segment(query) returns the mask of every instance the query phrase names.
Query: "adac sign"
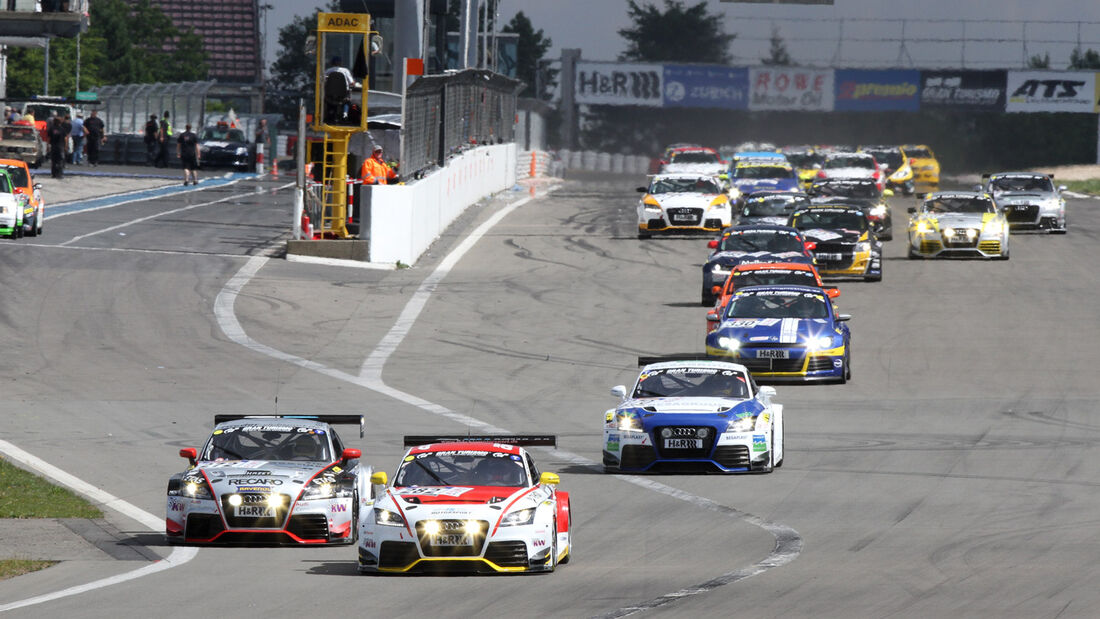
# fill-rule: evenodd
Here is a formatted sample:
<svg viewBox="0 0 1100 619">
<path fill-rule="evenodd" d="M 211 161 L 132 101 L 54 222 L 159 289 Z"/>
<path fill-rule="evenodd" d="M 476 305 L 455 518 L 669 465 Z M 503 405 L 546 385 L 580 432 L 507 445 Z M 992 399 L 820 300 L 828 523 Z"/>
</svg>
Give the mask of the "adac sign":
<svg viewBox="0 0 1100 619">
<path fill-rule="evenodd" d="M 318 13 L 318 30 L 322 31 L 343 32 L 369 32 L 369 16 L 365 14 L 345 13 Z"/>
<path fill-rule="evenodd" d="M 1009 71 L 1007 81 L 1007 98 L 1005 108 L 1005 112 L 1066 112 L 1093 113 L 1097 112 L 1096 89 L 1096 73 L 1079 71 Z"/>
<path fill-rule="evenodd" d="M 835 110 L 840 111 L 860 111 L 883 110 L 917 111 L 919 108 L 920 72 L 915 70 L 835 70 Z"/>
</svg>

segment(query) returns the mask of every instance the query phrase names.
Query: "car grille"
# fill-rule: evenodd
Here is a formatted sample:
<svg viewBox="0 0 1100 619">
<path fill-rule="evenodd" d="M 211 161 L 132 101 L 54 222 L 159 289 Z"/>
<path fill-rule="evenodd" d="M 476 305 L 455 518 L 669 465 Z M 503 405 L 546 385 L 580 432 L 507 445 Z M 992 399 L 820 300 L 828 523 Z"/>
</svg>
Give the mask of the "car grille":
<svg viewBox="0 0 1100 619">
<path fill-rule="evenodd" d="M 811 357 L 807 364 L 807 372 L 820 371 L 824 371 L 833 369 L 833 360 L 828 357 Z"/>
<path fill-rule="evenodd" d="M 982 241 L 978 244 L 978 249 L 984 253 L 999 254 L 1001 253 L 1001 245 L 1000 241 L 990 240 Z"/>
<path fill-rule="evenodd" d="M 624 445 L 622 451 L 620 466 L 623 468 L 633 469 L 646 467 L 656 459 L 656 453 L 653 447 L 648 445 Z"/>
<path fill-rule="evenodd" d="M 804 344 L 800 343 L 774 344 L 770 343 L 762 347 L 767 349 L 780 348 L 787 348 L 792 350 L 790 359 L 756 359 L 754 348 L 746 346 L 745 351 L 753 351 L 753 357 L 740 356 L 735 362 L 746 366 L 752 373 L 769 372 L 799 372 L 803 369 L 805 357 Z M 793 350 L 797 347 L 801 350 Z"/>
<path fill-rule="evenodd" d="M 942 244 L 938 241 L 932 240 L 922 240 L 920 246 L 920 252 L 927 254 L 938 252 L 942 248 Z"/>
<path fill-rule="evenodd" d="M 750 462 L 749 448 L 744 445 L 729 445 L 727 446 L 720 446 L 715 449 L 713 459 L 720 465 L 726 468 L 739 468 L 748 467 Z"/>
<path fill-rule="evenodd" d="M 976 235 L 972 238 L 967 238 L 965 235 L 965 230 L 964 233 L 949 238 L 945 237 L 943 240 L 945 249 L 966 249 L 978 247 L 978 236 Z"/>
<path fill-rule="evenodd" d="M 185 538 L 190 539 L 210 539 L 219 533 L 224 530 L 221 519 L 217 514 L 210 514 L 194 513 L 188 515 L 186 521 Z"/>
<path fill-rule="evenodd" d="M 480 528 L 479 532 L 471 535 L 472 545 L 454 546 L 435 546 L 431 544 L 431 536 L 425 532 L 424 527 L 425 521 L 418 521 L 416 525 L 416 530 L 424 555 L 432 557 L 476 556 L 480 555 L 486 539 L 489 525 L 488 521 L 477 521 Z M 442 534 L 450 533 L 465 534 L 466 520 L 450 519 L 439 521 Z"/>
<path fill-rule="evenodd" d="M 703 209 L 698 208 L 678 207 L 676 208 L 667 208 L 668 219 L 671 226 L 698 226 L 703 214 Z"/>
<path fill-rule="evenodd" d="M 282 494 L 278 495 L 281 499 L 281 504 L 275 508 L 275 517 L 264 518 L 235 516 L 235 508 L 229 504 L 230 493 L 221 497 L 222 508 L 226 518 L 226 522 L 230 528 L 281 528 L 286 520 L 289 509 L 290 496 Z M 241 493 L 242 505 L 258 504 L 267 502 L 269 494 L 265 493 Z"/>
<path fill-rule="evenodd" d="M 528 554 L 526 543 L 522 541 L 504 541 L 502 542 L 490 542 L 486 550 L 484 558 L 502 567 L 528 567 Z"/>
<path fill-rule="evenodd" d="M 666 228 L 667 226 L 663 219 L 657 218 L 655 219 L 649 219 L 647 223 L 647 230 L 654 230 Z"/>
<path fill-rule="evenodd" d="M 1034 223 L 1038 217 L 1039 209 L 1039 205 L 1010 205 L 1005 210 L 1005 214 L 1009 223 Z"/>
<path fill-rule="evenodd" d="M 715 428 L 708 426 L 664 426 L 655 428 L 653 433 L 657 446 L 657 450 L 662 458 L 673 458 L 696 459 L 708 457 L 712 449 L 718 432 Z M 700 430 L 705 431 L 707 435 L 702 438 L 702 447 L 682 449 L 664 447 L 666 438 L 685 438 L 696 439 Z M 671 436 L 664 436 L 666 429 Z"/>
<path fill-rule="evenodd" d="M 820 270 L 830 270 L 847 269 L 851 267 L 855 258 L 855 245 L 851 243 L 822 242 L 817 245 L 813 252 Z"/>
<path fill-rule="evenodd" d="M 411 542 L 383 541 L 380 546 L 379 553 L 379 567 L 384 568 L 404 567 L 419 559 L 419 555 L 415 543 Z"/>
<path fill-rule="evenodd" d="M 292 516 L 289 521 L 287 527 L 288 532 L 302 539 L 327 539 L 329 534 L 327 518 L 324 514 L 305 514 Z"/>
</svg>

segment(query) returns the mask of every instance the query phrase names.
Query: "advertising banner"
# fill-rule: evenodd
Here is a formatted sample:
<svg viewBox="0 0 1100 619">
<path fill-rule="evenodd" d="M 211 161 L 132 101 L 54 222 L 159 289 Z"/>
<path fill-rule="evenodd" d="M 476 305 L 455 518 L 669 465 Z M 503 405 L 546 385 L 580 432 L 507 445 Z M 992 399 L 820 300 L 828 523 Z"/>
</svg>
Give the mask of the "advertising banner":
<svg viewBox="0 0 1100 619">
<path fill-rule="evenodd" d="M 832 111 L 834 106 L 834 74 L 832 69 L 815 69 L 792 67 L 755 67 L 749 69 L 750 89 L 749 109 L 756 111 L 773 110 Z"/>
<path fill-rule="evenodd" d="M 716 66 L 664 65 L 664 107 L 683 107 L 714 108 L 744 110 L 748 108 L 748 69 Z"/>
<path fill-rule="evenodd" d="M 589 62 L 578 62 L 576 66 L 575 99 L 578 104 L 605 105 L 629 105 L 659 107 L 663 106 L 663 66 L 658 64 Z"/>
<path fill-rule="evenodd" d="M 1075 71 L 1009 71 L 1007 78 L 1007 97 L 1005 112 L 1069 112 L 1092 113 L 1097 112 L 1096 89 L 1096 73 Z"/>
<path fill-rule="evenodd" d="M 939 71 L 922 71 L 921 106 L 925 108 L 934 107 L 945 107 L 964 108 L 973 110 L 982 109 L 993 111 L 1004 110 L 1006 81 L 1006 71 L 1002 70 L 981 71 L 975 70 L 941 70 Z"/>
<path fill-rule="evenodd" d="M 835 70 L 835 111 L 864 111 L 887 110 L 914 111 L 919 110 L 920 72 L 915 70 Z"/>
</svg>

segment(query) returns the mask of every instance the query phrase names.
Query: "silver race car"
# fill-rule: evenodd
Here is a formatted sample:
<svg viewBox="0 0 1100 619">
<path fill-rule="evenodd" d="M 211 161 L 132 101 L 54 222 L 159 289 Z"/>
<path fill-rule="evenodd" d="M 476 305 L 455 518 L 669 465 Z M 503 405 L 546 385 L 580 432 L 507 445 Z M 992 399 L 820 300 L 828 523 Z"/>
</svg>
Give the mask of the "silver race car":
<svg viewBox="0 0 1100 619">
<path fill-rule="evenodd" d="M 1063 186 L 1054 187 L 1052 175 L 1030 172 L 1004 172 L 983 175 L 983 183 L 978 189 L 992 196 L 993 200 L 1003 211 L 1012 230 L 1023 229 L 1046 230 L 1054 234 L 1065 234 L 1067 229 L 1065 201 L 1060 193 L 1067 188 Z"/>
<path fill-rule="evenodd" d="M 1009 225 L 1003 212 L 987 194 L 972 192 L 939 192 L 930 194 L 919 208 L 912 207 L 908 209 L 910 216 L 908 231 L 908 258 L 935 257 L 940 256 L 977 257 L 1008 260 L 1009 256 Z"/>
<path fill-rule="evenodd" d="M 359 492 L 369 492 L 370 468 L 361 471 L 358 461 L 362 451 L 344 446 L 331 424 L 358 424 L 363 437 L 363 415 L 246 416 L 216 415 L 214 431 L 201 449 L 185 448 L 178 452 L 191 463 L 187 470 L 171 477 L 167 487 L 166 534 L 170 543 L 228 543 L 255 542 L 311 544 L 349 544 L 355 542 L 355 518 Z"/>
</svg>

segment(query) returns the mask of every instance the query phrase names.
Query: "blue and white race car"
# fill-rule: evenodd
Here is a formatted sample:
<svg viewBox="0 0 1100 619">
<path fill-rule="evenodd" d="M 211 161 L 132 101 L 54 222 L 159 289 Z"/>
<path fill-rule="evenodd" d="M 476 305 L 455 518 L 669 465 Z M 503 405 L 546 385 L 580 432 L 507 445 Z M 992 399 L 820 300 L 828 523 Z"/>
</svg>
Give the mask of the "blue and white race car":
<svg viewBox="0 0 1100 619">
<path fill-rule="evenodd" d="M 758 379 L 772 381 L 832 381 L 843 383 L 851 378 L 850 353 L 850 331 L 845 322 L 851 318 L 847 314 L 838 314 L 827 293 L 822 288 L 790 285 L 747 286 L 737 290 L 726 306 L 718 327 L 706 336 L 706 354 L 742 364 Z"/>
<path fill-rule="evenodd" d="M 632 390 L 622 385 L 612 388 L 611 393 L 623 399 L 616 408 L 606 411 L 603 436 L 603 465 L 607 472 L 769 472 L 783 463 L 783 405 L 771 401 L 776 391 L 772 386 L 758 387 L 744 366 L 726 361 L 681 359 L 645 364 Z"/>
</svg>

